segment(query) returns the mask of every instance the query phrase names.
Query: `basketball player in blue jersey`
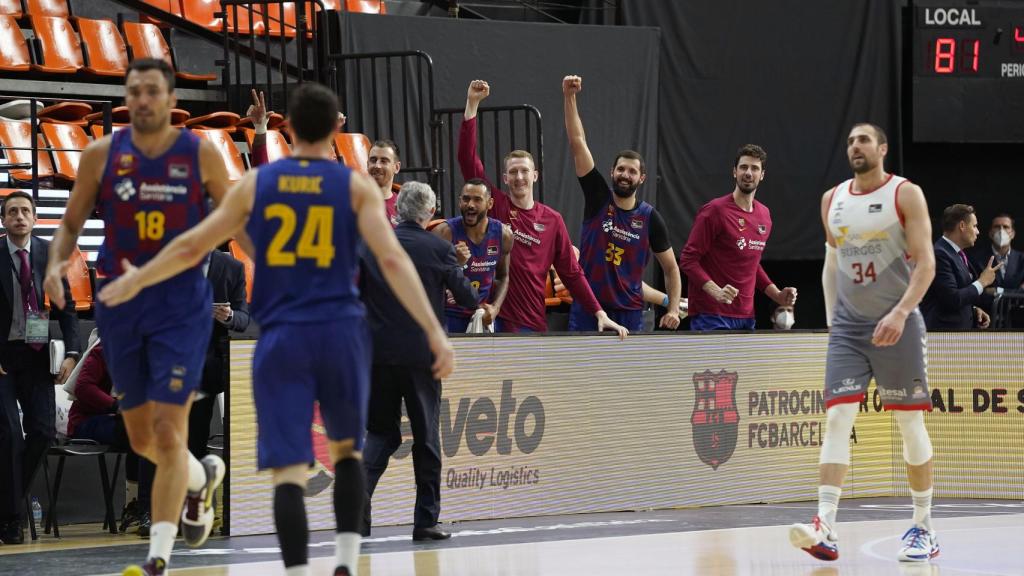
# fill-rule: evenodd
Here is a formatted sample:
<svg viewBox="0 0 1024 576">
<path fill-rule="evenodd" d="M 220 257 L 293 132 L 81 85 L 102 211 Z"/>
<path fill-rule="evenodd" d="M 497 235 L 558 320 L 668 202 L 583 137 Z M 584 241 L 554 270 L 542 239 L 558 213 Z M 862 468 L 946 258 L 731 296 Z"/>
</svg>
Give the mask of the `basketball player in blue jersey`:
<svg viewBox="0 0 1024 576">
<path fill-rule="evenodd" d="M 483 179 L 471 179 L 465 183 L 460 196 L 460 216 L 441 223 L 433 229 L 434 233 L 455 244 L 459 260 L 466 266 L 465 275 L 478 291 L 479 305 L 484 311 L 483 324 L 488 327 L 497 317 L 508 290 L 508 271 L 510 256 L 514 241 L 511 229 L 487 214 L 493 204 L 489 188 Z M 459 306 L 450 296 L 446 308 L 446 322 L 449 333 L 466 332 L 475 310 Z"/>
<path fill-rule="evenodd" d="M 132 448 L 157 466 L 153 485 L 149 558 L 144 567 L 130 567 L 125 574 L 164 574 L 181 518 L 183 538 L 189 546 L 200 546 L 208 536 L 213 523 L 212 497 L 226 470 L 220 458 L 212 455 L 198 462 L 187 450 L 188 413 L 200 380 L 210 331 L 211 288 L 199 265 L 184 268 L 141 293 L 135 303 L 115 311 L 101 303 L 96 306 L 96 321 Z M 112 279 L 150 260 L 166 244 L 201 221 L 206 214 L 207 194 L 218 202 L 226 192 L 228 182 L 226 169 L 216 148 L 187 131 L 171 127 L 170 112 L 175 105 L 174 72 L 163 60 L 139 59 L 132 62 L 127 73 L 125 100 L 132 126 L 94 142 L 83 150 L 78 176 L 68 202 L 63 220 L 52 242 L 45 289 L 56 307 L 65 305 L 61 280 L 68 270 L 68 260 L 86 219 L 96 208 L 104 220 L 105 237 L 97 262 L 98 272 Z"/>
<path fill-rule="evenodd" d="M 582 77 L 566 76 L 562 83 L 565 125 L 578 179 L 585 196 L 584 220 L 581 233 L 579 262 L 598 301 L 612 319 L 633 332 L 642 330 L 644 301 L 643 274 L 652 254 L 661 266 L 668 295 L 667 310 L 660 323 L 662 327 L 675 330 L 680 324 L 679 307 L 681 292 L 681 276 L 670 242 L 667 227 L 659 212 L 652 205 L 637 199 L 637 190 L 647 177 L 642 155 L 629 149 L 618 153 L 610 174 L 613 186 L 609 185 L 597 169 L 586 139 L 576 100 L 582 89 Z M 570 312 L 569 331 L 595 331 L 596 323 L 575 301 Z"/>
<path fill-rule="evenodd" d="M 143 290 L 195 265 L 211 250 L 235 235 L 257 265 L 251 310 L 262 330 L 253 365 L 253 383 L 258 426 L 258 466 L 273 471 L 275 524 L 287 575 L 308 575 L 307 556 L 308 530 L 303 498 L 309 464 L 314 461 L 310 432 L 314 402 L 319 400 L 335 468 L 334 506 L 337 523 L 335 576 L 355 576 L 366 487 L 360 460 L 365 428 L 371 358 L 365 313 L 354 282 L 357 245 L 361 236 L 376 258 L 390 287 L 426 334 L 434 357 L 433 374 L 440 380 L 454 368 L 454 351 L 429 303 L 414 266 L 400 246 L 386 218 L 380 193 L 372 181 L 331 159 L 331 139 L 338 126 L 338 101 L 332 92 L 319 84 L 303 83 L 289 98 L 289 120 L 295 138 L 292 156 L 250 171 L 227 195 L 222 205 L 197 227 L 178 237 L 142 268 L 129 267 L 119 279 L 103 288 L 99 297 L 106 307 L 126 303 Z"/>
</svg>

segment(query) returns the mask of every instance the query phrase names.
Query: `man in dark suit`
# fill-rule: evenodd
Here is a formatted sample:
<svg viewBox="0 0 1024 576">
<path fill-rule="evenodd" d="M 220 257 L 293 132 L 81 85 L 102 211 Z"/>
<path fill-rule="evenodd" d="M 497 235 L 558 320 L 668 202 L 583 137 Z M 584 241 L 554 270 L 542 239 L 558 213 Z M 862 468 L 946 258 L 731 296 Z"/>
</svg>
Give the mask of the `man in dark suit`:
<svg viewBox="0 0 1024 576">
<path fill-rule="evenodd" d="M 404 399 L 414 438 L 412 453 L 417 489 L 414 519 L 413 540 L 418 541 L 447 539 L 451 535 L 437 527 L 440 510 L 441 459 L 439 429 L 441 381 L 433 378 L 431 370 L 433 359 L 424 333 L 399 303 L 387 285 L 378 264 L 368 253 L 363 253 L 360 291 L 366 307 L 373 340 L 373 361 L 364 458 L 368 494 L 363 531 L 364 535 L 370 535 L 370 498 L 392 455 L 402 443 L 400 428 L 401 404 Z M 457 262 L 453 245 L 425 230 L 435 211 L 435 195 L 428 185 L 409 181 L 401 187 L 396 207 L 401 220 L 395 231 L 399 242 L 414 263 L 437 318 L 443 322 L 447 288 L 461 307 L 477 308 L 477 293 L 463 274 L 463 269 Z"/>
<path fill-rule="evenodd" d="M 978 246 L 971 252 L 971 259 L 975 269 L 983 269 L 988 259 L 993 257 L 996 264 L 1002 264 L 1002 268 L 998 272 L 992 285 L 986 288 L 985 292 L 994 296 L 1001 295 L 1006 292 L 1020 292 L 1024 281 L 1024 253 L 1012 249 L 1011 244 L 1015 236 L 1014 219 L 1008 214 L 1003 213 L 993 218 L 989 231 L 990 244 Z"/>
<path fill-rule="evenodd" d="M 49 368 L 50 321 L 44 308 L 43 278 L 48 264 L 49 243 L 31 235 L 37 217 L 32 196 L 23 192 L 13 192 L 0 203 L 1 220 L 8 235 L 0 240 L 0 331 L 4 338 L 0 349 L 0 500 L 0 541 L 6 544 L 23 543 L 23 499 L 48 448 L 56 436 L 54 379 Z M 79 354 L 78 323 L 68 283 L 64 280 L 66 308 L 50 310 L 50 315 L 59 322 L 66 352 L 56 381 L 61 384 L 74 368 Z M 18 420 L 18 402 L 23 412 L 20 426 Z"/>
<path fill-rule="evenodd" d="M 224 391 L 229 371 L 229 350 L 230 340 L 229 331 L 242 332 L 247 329 L 250 319 L 247 301 L 244 265 L 229 254 L 214 249 L 204 269 L 213 291 L 213 328 L 206 356 L 200 389 L 206 396 L 194 401 L 189 416 L 189 451 L 200 460 L 208 454 L 208 442 L 212 417 L 217 395 Z"/>
<path fill-rule="evenodd" d="M 994 258 L 990 257 L 981 272 L 977 274 L 964 251 L 974 245 L 978 235 L 977 219 L 972 206 L 961 204 L 956 204 L 945 208 L 942 219 L 943 236 L 934 244 L 936 271 L 934 279 L 920 305 L 927 329 L 969 330 L 976 326 L 982 329 L 987 328 L 990 322 L 989 316 L 982 308 L 988 299 L 984 293 L 985 288 L 992 284 L 1003 264 L 994 264 Z"/>
</svg>

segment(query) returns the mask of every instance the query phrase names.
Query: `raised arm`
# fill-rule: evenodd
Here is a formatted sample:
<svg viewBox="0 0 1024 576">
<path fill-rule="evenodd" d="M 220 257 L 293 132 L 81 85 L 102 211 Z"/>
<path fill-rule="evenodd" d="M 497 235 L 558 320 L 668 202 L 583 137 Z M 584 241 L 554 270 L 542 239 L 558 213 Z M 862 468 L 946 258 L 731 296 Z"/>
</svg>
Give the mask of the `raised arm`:
<svg viewBox="0 0 1024 576">
<path fill-rule="evenodd" d="M 62 220 L 51 242 L 44 288 L 54 307 L 58 309 L 64 309 L 66 302 L 63 280 L 70 265 L 68 261 L 76 245 L 83 226 L 95 207 L 99 191 L 100 181 L 107 161 L 111 138 L 107 136 L 88 145 L 83 151 L 80 159 L 78 175 L 69 197 Z"/>
<path fill-rule="evenodd" d="M 479 103 L 489 95 L 489 86 L 486 81 L 474 80 L 469 84 L 463 122 L 460 128 L 457 156 L 461 172 L 464 179 L 480 178 L 485 180 L 492 191 L 499 190 L 487 179 L 483 164 L 477 153 L 477 134 L 476 117 Z"/>
<path fill-rule="evenodd" d="M 582 79 L 578 76 L 566 76 L 562 82 L 562 88 L 564 99 L 564 117 L 566 132 L 574 162 L 577 177 L 585 176 L 594 168 L 595 164 L 591 153 L 587 145 L 583 124 L 578 112 L 576 96 L 582 89 Z"/>
</svg>

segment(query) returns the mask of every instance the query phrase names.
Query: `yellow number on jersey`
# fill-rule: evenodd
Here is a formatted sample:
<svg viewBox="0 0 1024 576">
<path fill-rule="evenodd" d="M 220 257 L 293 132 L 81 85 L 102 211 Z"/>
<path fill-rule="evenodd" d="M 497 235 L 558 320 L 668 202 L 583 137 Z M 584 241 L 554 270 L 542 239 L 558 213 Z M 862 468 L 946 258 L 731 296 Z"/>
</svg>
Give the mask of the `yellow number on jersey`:
<svg viewBox="0 0 1024 576">
<path fill-rule="evenodd" d="M 622 256 L 624 252 L 624 249 L 618 247 L 610 242 L 607 245 L 606 253 L 605 257 L 606 261 L 611 262 L 617 266 L 621 265 Z"/>
<path fill-rule="evenodd" d="M 295 252 L 288 251 L 283 248 L 291 239 L 295 231 L 297 220 L 297 215 L 294 209 L 285 204 L 275 203 L 264 207 L 264 219 L 281 219 L 281 225 L 268 247 L 266 257 L 268 266 L 294 266 L 297 258 L 315 259 L 318 268 L 328 268 L 335 257 L 335 248 L 333 242 L 333 207 L 325 206 L 311 206 L 308 210 Z"/>
<path fill-rule="evenodd" d="M 144 212 L 137 212 L 134 217 L 139 227 L 139 240 L 152 240 L 157 241 L 163 239 L 165 232 L 165 215 L 159 211 L 152 211 Z"/>
</svg>

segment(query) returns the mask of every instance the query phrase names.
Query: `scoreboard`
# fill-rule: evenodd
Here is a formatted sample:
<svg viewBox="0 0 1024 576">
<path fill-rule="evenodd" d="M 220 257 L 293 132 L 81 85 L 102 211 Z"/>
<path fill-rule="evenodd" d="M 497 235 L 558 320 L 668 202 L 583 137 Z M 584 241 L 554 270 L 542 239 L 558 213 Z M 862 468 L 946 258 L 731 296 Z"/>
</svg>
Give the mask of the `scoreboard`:
<svg viewBox="0 0 1024 576">
<path fill-rule="evenodd" d="M 917 0 L 912 2 L 911 77 L 913 140 L 919 142 L 1024 142 L 1024 2 L 1016 0 Z"/>
</svg>

